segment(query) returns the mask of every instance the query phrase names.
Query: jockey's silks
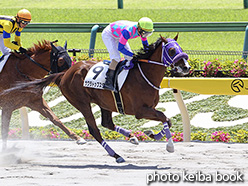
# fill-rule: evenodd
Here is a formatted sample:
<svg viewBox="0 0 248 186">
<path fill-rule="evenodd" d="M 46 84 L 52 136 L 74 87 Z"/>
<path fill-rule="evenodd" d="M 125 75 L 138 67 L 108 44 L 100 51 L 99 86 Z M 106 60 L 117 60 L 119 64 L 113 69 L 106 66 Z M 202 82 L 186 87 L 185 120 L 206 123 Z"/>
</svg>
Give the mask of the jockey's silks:
<svg viewBox="0 0 248 186">
<path fill-rule="evenodd" d="M 21 44 L 20 36 L 23 29 L 24 28 L 19 28 L 15 17 L 5 16 L 0 16 L 0 34 L 3 34 L 4 41 L 4 45 L 9 48 L 14 50 L 18 50 L 20 48 Z M 13 33 L 14 33 L 15 33 L 15 41 L 17 42 L 18 46 L 10 42 L 11 35 L 9 35 Z"/>
</svg>

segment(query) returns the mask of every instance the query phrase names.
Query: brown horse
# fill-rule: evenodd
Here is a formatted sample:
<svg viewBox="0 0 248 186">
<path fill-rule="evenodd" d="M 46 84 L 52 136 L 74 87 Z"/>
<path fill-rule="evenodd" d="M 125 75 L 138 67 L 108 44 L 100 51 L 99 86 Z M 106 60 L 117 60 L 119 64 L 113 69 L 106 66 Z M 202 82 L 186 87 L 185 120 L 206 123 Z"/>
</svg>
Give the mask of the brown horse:
<svg viewBox="0 0 248 186">
<path fill-rule="evenodd" d="M 32 47 L 28 50 L 27 54 L 20 54 L 16 52 L 11 53 L 0 75 L 0 93 L 7 89 L 11 88 L 18 82 L 27 82 L 31 80 L 43 78 L 46 75 L 51 71 L 51 73 L 60 72 L 68 69 L 71 65 L 71 60 L 66 50 L 66 43 L 64 48 L 59 46 L 54 46 L 51 42 L 47 41 L 42 41 Z M 35 94 L 28 92 L 14 91 L 4 95 L 0 95 L 0 105 L 2 108 L 2 122 L 1 129 L 3 144 L 3 149 L 7 148 L 6 147 L 10 120 L 12 113 L 14 110 L 24 106 L 31 108 L 31 109 L 39 112 L 45 117 L 51 119 L 49 120 L 62 129 L 67 135 L 76 140 L 80 140 L 80 138 L 66 127 L 64 125 L 55 115 L 48 106 L 44 99 L 42 97 L 42 93 Z"/>
<path fill-rule="evenodd" d="M 168 139 L 167 150 L 170 152 L 174 152 L 174 148 L 169 129 L 171 122 L 163 113 L 155 109 L 156 106 L 159 100 L 159 86 L 164 76 L 166 69 L 165 67 L 171 66 L 180 75 L 189 73 L 190 67 L 187 62 L 188 56 L 182 51 L 180 46 L 176 43 L 177 36 L 173 39 L 166 39 L 161 36 L 156 42 L 150 45 L 148 50 L 139 52 L 138 58 L 135 62 L 134 67 L 130 69 L 128 75 L 124 84 L 120 91 L 122 98 L 125 114 L 134 115 L 138 119 L 142 118 L 159 121 L 163 122 L 163 129 L 157 134 L 153 134 L 152 130 L 145 133 L 151 137 L 159 141 L 165 134 Z M 90 132 L 99 143 L 103 146 L 110 156 L 114 157 L 118 163 L 126 161 L 116 153 L 111 148 L 102 138 L 91 110 L 91 103 L 95 103 L 101 107 L 102 125 L 107 128 L 119 132 L 128 137 L 133 137 L 134 135 L 129 131 L 114 124 L 112 120 L 112 112 L 117 112 L 116 105 L 111 91 L 83 87 L 83 83 L 88 72 L 96 63 L 92 61 L 82 61 L 77 63 L 64 73 L 55 74 L 43 79 L 20 85 L 19 88 L 33 88 L 29 91 L 39 92 L 42 91 L 44 87 L 53 82 L 57 84 L 68 101 L 80 111 L 84 116 Z"/>
</svg>

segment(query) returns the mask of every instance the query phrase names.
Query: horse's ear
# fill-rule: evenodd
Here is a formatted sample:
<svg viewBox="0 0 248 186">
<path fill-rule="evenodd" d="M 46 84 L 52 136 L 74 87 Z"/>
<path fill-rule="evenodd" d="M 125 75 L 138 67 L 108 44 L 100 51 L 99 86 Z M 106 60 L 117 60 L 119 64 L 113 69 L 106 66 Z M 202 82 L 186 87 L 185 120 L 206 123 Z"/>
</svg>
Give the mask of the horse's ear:
<svg viewBox="0 0 248 186">
<path fill-rule="evenodd" d="M 167 39 L 165 38 L 160 34 L 160 38 L 161 38 L 163 42 L 167 43 L 169 41 L 165 40 Z"/>
<path fill-rule="evenodd" d="M 67 39 L 65 42 L 64 49 L 67 50 Z"/>
<path fill-rule="evenodd" d="M 174 39 L 176 41 L 177 41 L 179 33 L 178 32 Z"/>
<path fill-rule="evenodd" d="M 51 41 L 52 51 L 53 51 L 57 53 L 58 51 L 58 49 L 54 46 L 52 42 Z"/>
</svg>

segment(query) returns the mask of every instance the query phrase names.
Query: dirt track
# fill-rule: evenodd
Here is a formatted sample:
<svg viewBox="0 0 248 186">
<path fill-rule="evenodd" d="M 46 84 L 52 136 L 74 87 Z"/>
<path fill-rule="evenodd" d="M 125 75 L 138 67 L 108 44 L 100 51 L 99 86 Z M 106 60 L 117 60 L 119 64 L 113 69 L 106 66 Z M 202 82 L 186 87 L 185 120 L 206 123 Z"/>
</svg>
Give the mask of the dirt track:
<svg viewBox="0 0 248 186">
<path fill-rule="evenodd" d="M 240 173 L 244 182 L 238 182 L 238 185 L 246 185 L 248 181 L 248 144 L 199 143 L 194 142 L 186 143 L 175 143 L 175 153 L 168 153 L 165 149 L 165 143 L 158 142 L 140 143 L 140 145 L 133 145 L 127 142 L 108 142 L 111 147 L 127 161 L 121 164 L 117 164 L 114 158 L 109 157 L 103 148 L 96 141 L 90 141 L 81 147 L 72 141 L 8 141 L 8 152 L 2 152 L 0 156 L 0 186 L 57 186 L 66 185 L 64 186 L 76 185 L 85 186 L 100 185 L 105 186 L 118 185 L 138 186 L 147 185 L 147 181 L 151 180 L 156 176 L 156 182 L 151 181 L 150 185 L 191 185 L 193 184 L 198 185 L 207 181 L 198 181 L 204 177 L 213 179 L 206 185 L 216 185 L 216 174 L 235 176 Z M 194 177 L 194 184 L 187 174 L 192 174 Z M 180 178 L 178 182 L 168 180 L 171 175 L 174 180 Z M 227 185 L 224 181 L 221 185 Z M 229 185 L 234 185 L 230 181 Z"/>
</svg>

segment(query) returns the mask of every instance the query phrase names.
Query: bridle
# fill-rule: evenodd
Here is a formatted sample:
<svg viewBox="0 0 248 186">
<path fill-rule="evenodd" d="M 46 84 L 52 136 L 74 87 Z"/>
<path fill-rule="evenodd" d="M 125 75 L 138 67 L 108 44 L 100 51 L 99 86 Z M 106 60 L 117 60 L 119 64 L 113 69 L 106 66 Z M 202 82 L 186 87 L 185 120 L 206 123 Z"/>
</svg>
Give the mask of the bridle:
<svg viewBox="0 0 248 186">
<path fill-rule="evenodd" d="M 39 63 L 37 62 L 27 54 L 25 52 L 25 56 L 32 62 L 36 65 L 50 74 L 55 73 L 62 71 L 68 67 L 66 66 L 70 63 L 69 59 L 70 61 L 69 57 L 65 56 L 65 64 L 60 67 L 58 67 L 58 60 L 61 55 L 61 54 L 65 53 L 65 54 L 67 53 L 66 49 L 64 49 L 61 47 L 62 50 L 60 52 L 52 43 L 51 41 L 52 49 L 50 53 L 50 69 L 52 70 L 49 70 Z M 18 67 L 18 65 L 16 62 L 16 68 L 19 73 L 24 77 L 29 80 L 31 79 L 25 74 L 20 71 Z M 69 66 L 70 68 L 70 65 Z"/>
<path fill-rule="evenodd" d="M 143 62 L 151 64 L 159 65 L 165 67 L 173 66 L 175 63 L 182 59 L 185 59 L 185 61 L 184 61 L 186 65 L 189 65 L 187 61 L 188 57 L 188 55 L 182 51 L 181 47 L 178 44 L 174 39 L 166 39 L 170 41 L 169 42 L 165 44 L 162 41 L 162 51 L 161 60 L 163 63 L 155 61 L 143 59 L 139 59 L 138 62 Z M 160 87 L 158 87 L 152 84 L 145 75 L 142 70 L 139 63 L 137 63 L 139 71 L 146 82 L 153 88 L 157 90 L 160 90 Z M 172 57 L 170 56 L 168 52 L 171 47 L 172 49 L 172 47 L 176 49 L 176 54 Z M 174 70 L 180 72 L 184 71 L 180 68 L 182 67 L 174 67 Z"/>
</svg>

